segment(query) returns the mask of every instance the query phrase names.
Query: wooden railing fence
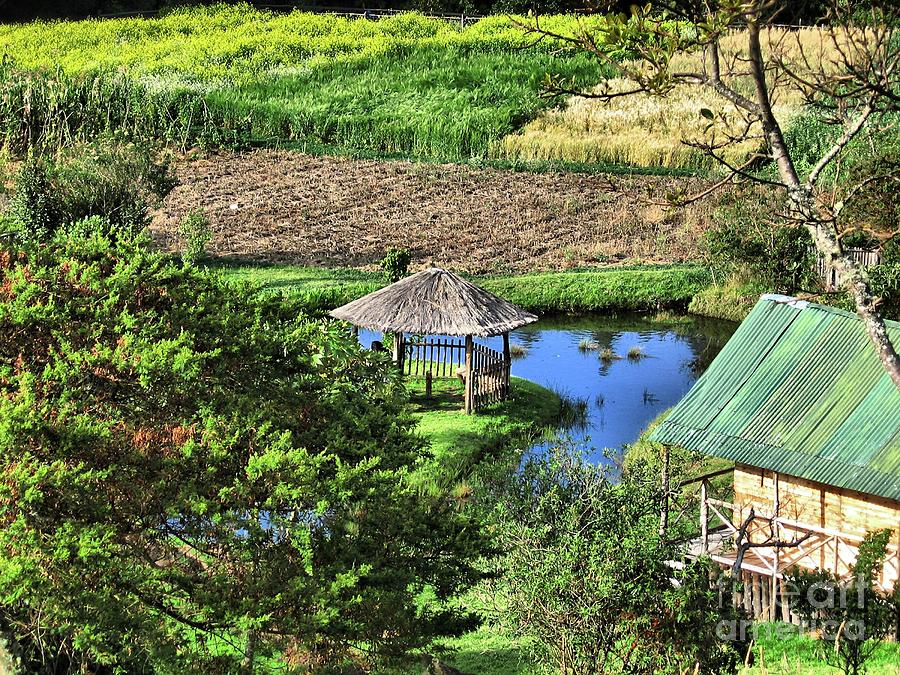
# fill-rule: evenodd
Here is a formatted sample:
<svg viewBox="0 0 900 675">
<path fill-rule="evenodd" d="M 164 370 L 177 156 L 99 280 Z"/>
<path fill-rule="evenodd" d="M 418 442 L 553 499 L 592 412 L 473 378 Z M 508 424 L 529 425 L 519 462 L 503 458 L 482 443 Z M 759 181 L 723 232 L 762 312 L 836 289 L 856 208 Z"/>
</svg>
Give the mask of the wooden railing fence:
<svg viewBox="0 0 900 675">
<path fill-rule="evenodd" d="M 414 377 L 423 377 L 430 372 L 433 378 L 453 378 L 457 376 L 457 372 L 465 367 L 465 345 L 463 341 L 450 338 L 443 339 L 429 339 L 418 341 L 405 341 L 401 369 L 405 374 Z"/>
<path fill-rule="evenodd" d="M 816 257 L 815 270 L 817 274 L 822 281 L 827 291 L 833 291 L 840 288 L 842 280 L 839 271 L 827 263 L 825 259 L 817 253 Z M 845 253 L 853 260 L 863 266 L 872 266 L 881 264 L 882 258 L 880 252 L 876 251 L 858 248 L 845 249 Z"/>
<path fill-rule="evenodd" d="M 475 343 L 468 338 L 471 345 L 471 368 L 467 371 L 466 365 L 466 341 L 452 338 L 412 339 L 403 341 L 398 366 L 406 376 L 426 378 L 429 383 L 431 379 L 460 377 L 464 383 L 466 407 L 468 413 L 490 404 L 504 400 L 510 396 L 510 361 L 503 354 L 486 346 Z M 426 385 L 426 391 L 430 391 L 430 383 Z"/>
<path fill-rule="evenodd" d="M 501 353 L 482 345 L 474 344 L 473 348 L 472 361 L 472 370 L 466 382 L 471 383 L 470 398 L 472 409 L 476 410 L 486 405 L 506 399 L 509 394 L 509 364 Z"/>
<path fill-rule="evenodd" d="M 810 569 L 829 569 L 842 578 L 850 578 L 863 539 L 860 535 L 823 527 L 755 509 L 754 518 L 745 534 L 750 541 L 768 542 L 774 535 L 777 541 L 802 541 L 794 547 L 755 546 L 745 552 L 739 575 L 743 587 L 734 597 L 735 604 L 741 606 L 754 618 L 770 621 L 780 620 L 798 623 L 801 619 L 792 612 L 784 580 L 785 572 L 795 567 Z M 734 543 L 743 519 L 747 517 L 747 507 L 710 497 L 710 479 L 732 470 L 725 469 L 683 483 L 680 488 L 692 483 L 700 483 L 699 492 L 680 494 L 682 503 L 681 514 L 689 513 L 699 506 L 699 537 L 687 543 L 687 557 L 708 556 L 722 567 L 730 568 L 734 565 L 736 554 Z M 884 565 L 875 584 L 883 591 L 891 590 L 900 580 L 900 544 L 892 542 L 888 544 Z"/>
</svg>

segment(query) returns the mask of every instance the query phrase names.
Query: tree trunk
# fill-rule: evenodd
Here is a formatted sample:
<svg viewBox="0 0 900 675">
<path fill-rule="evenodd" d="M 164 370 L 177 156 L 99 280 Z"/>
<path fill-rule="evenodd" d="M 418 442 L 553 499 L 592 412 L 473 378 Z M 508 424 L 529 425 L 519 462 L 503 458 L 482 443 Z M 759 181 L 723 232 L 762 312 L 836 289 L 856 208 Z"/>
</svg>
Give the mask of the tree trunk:
<svg viewBox="0 0 900 675">
<path fill-rule="evenodd" d="M 888 335 L 884 321 L 877 310 L 877 299 L 871 295 L 868 276 L 860 265 L 845 255 L 836 234 L 818 218 L 810 185 L 801 183 L 784 139 L 783 133 L 773 113 L 765 73 L 765 67 L 760 42 L 759 27 L 754 17 L 749 17 L 747 21 L 749 40 L 750 69 L 754 80 L 761 123 L 781 180 L 788 188 L 791 215 L 805 226 L 810 233 L 816 248 L 841 274 L 842 283 L 851 293 L 858 314 L 862 320 L 870 340 L 883 367 L 900 391 L 900 358 Z"/>
<path fill-rule="evenodd" d="M 241 666 L 241 672 L 247 675 L 253 675 L 255 667 L 256 633 L 254 628 L 248 628 L 245 639 L 244 657 Z"/>
<path fill-rule="evenodd" d="M 873 296 L 870 290 L 868 275 L 860 264 L 844 254 L 835 236 L 824 227 L 812 225 L 807 225 L 816 243 L 816 248 L 825 255 L 826 259 L 840 272 L 842 285 L 849 290 L 853 298 L 857 313 L 862 320 L 870 340 L 875 348 L 876 354 L 897 388 L 900 390 L 900 357 L 888 335 L 885 323 L 877 309 L 878 299 Z"/>
</svg>

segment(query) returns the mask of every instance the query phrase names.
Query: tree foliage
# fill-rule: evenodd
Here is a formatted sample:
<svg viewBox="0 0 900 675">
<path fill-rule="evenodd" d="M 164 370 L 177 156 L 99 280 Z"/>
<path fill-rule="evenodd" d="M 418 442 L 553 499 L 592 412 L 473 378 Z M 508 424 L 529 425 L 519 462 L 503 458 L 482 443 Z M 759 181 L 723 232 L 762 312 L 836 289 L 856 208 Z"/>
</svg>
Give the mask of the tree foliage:
<svg viewBox="0 0 900 675">
<path fill-rule="evenodd" d="M 381 268 L 384 275 L 389 283 L 394 283 L 405 277 L 408 273 L 408 268 L 411 261 L 411 255 L 408 249 L 390 247 L 387 250 L 381 262 Z"/>
<path fill-rule="evenodd" d="M 17 636 L 32 670 L 110 667 L 138 672 L 226 672 L 286 649 L 314 664 L 337 661 L 353 646 L 364 646 L 373 659 L 398 655 L 460 628 L 465 617 L 443 603 L 478 576 L 470 563 L 484 548 L 477 524 L 441 500 L 419 496 L 406 478 L 425 449 L 405 408 L 406 392 L 383 357 L 365 352 L 337 325 L 304 319 L 277 302 L 230 287 L 218 276 L 181 266 L 129 239 L 115 239 L 84 224 L 60 230 L 51 242 L 0 252 L 0 559 L 0 619 Z"/>
<path fill-rule="evenodd" d="M 749 271 L 753 278 L 776 292 L 792 294 L 814 289 L 819 281 L 815 277 L 815 255 L 808 232 L 804 229 L 778 221 L 770 200 L 763 192 L 744 189 L 724 196 L 714 215 L 714 226 L 704 234 L 702 245 L 710 265 L 720 280 L 727 275 Z"/>
<path fill-rule="evenodd" d="M 679 557 L 674 546 L 659 536 L 660 491 L 637 468 L 622 480 L 616 480 L 601 467 L 592 466 L 566 448 L 560 448 L 545 459 L 531 459 L 502 494 L 496 512 L 498 543 L 504 548 L 502 593 L 498 603 L 505 622 L 540 645 L 539 655 L 562 674 L 621 672 L 631 673 L 734 672 L 741 661 L 742 644 L 720 640 L 716 632 L 720 622 L 738 619 L 729 598 L 721 597 L 710 577 L 715 575 L 714 566 L 700 562 L 676 571 L 667 563 Z"/>
</svg>

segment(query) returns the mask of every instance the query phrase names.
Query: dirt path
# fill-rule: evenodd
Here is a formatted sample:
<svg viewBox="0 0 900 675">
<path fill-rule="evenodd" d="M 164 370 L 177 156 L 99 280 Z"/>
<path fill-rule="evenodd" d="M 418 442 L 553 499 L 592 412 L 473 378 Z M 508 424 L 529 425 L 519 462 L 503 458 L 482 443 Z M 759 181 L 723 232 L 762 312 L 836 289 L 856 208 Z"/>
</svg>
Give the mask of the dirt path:
<svg viewBox="0 0 900 675">
<path fill-rule="evenodd" d="M 533 174 L 494 169 L 311 156 L 295 152 L 269 150 L 218 155 L 178 164 L 179 184 L 155 216 L 152 231 L 165 249 L 178 250 L 177 223 L 188 210 L 203 209 L 211 221 L 214 235 L 209 251 L 218 255 L 311 265 L 369 267 L 377 264 L 388 246 L 405 247 L 411 250 L 415 266 L 433 264 L 473 273 L 518 272 L 622 262 L 673 262 L 697 258 L 697 240 L 709 221 L 711 206 L 703 205 L 672 213 L 650 203 L 677 187 L 696 190 L 699 179 L 656 177 L 628 177 L 558 173 Z"/>
</svg>

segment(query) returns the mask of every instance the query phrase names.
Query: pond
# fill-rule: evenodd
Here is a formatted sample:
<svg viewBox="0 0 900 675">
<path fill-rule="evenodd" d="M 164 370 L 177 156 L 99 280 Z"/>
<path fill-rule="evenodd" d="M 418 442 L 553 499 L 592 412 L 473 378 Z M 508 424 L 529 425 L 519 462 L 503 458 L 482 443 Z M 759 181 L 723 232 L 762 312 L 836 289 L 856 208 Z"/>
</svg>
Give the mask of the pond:
<svg viewBox="0 0 900 675">
<path fill-rule="evenodd" d="M 736 323 L 687 316 L 627 314 L 545 318 L 511 333 L 510 344 L 522 347 L 523 355 L 513 361 L 511 373 L 587 403 L 585 426 L 568 432 L 577 442 L 591 449 L 591 458 L 598 463 L 605 463 L 605 449 L 621 449 L 623 445 L 634 442 L 656 416 L 679 401 L 725 344 L 737 327 Z M 360 331 L 360 342 L 367 346 L 380 337 L 378 333 Z M 502 351 L 501 337 L 476 340 Z"/>
</svg>

